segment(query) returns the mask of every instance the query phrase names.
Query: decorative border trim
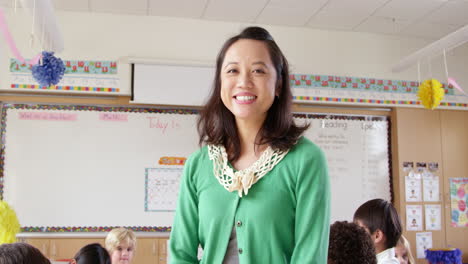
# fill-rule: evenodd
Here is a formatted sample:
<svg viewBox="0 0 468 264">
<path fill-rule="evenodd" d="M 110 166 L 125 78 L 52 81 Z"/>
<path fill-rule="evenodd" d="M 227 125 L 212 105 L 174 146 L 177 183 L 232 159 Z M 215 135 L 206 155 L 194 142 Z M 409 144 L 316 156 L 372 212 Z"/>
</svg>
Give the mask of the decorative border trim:
<svg viewBox="0 0 468 264">
<path fill-rule="evenodd" d="M 58 86 L 54 85 L 48 86 L 44 86 L 28 84 L 11 84 L 11 88 L 25 89 L 44 90 L 65 91 L 72 91 L 99 92 L 116 93 L 120 92 L 120 88 L 112 88 L 98 87 L 76 86 Z"/>
<path fill-rule="evenodd" d="M 75 60 L 63 60 L 64 64 L 66 68 L 65 74 L 101 74 L 110 75 L 117 74 L 117 61 L 97 61 Z M 32 66 L 28 64 L 19 62 L 19 60 L 11 58 L 10 61 L 10 72 L 16 72 L 31 73 Z"/>
<path fill-rule="evenodd" d="M 292 88 L 332 88 L 357 91 L 378 92 L 393 93 L 416 94 L 418 90 L 418 82 L 416 81 L 393 80 L 369 78 L 337 76 L 327 75 L 298 74 L 290 74 L 290 84 Z M 442 86 L 445 90 L 446 95 L 455 95 L 453 87 L 443 83 Z"/>
<path fill-rule="evenodd" d="M 32 232 L 55 233 L 83 232 L 108 232 L 115 228 L 121 227 L 120 226 L 108 227 L 107 226 L 101 227 L 90 227 L 92 226 L 86 227 L 37 227 L 27 226 L 25 227 L 21 227 L 21 232 L 28 233 Z M 123 226 L 126 228 L 136 232 L 171 232 L 172 227 L 168 226 L 145 226 L 141 227 L 137 226 Z"/>
<path fill-rule="evenodd" d="M 389 100 L 367 99 L 345 98 L 324 97 L 304 96 L 293 96 L 293 100 L 300 101 L 307 101 L 330 102 L 335 102 L 358 103 L 367 103 L 387 105 L 421 105 L 420 101 L 415 101 L 393 100 Z M 441 106 L 462 107 L 468 107 L 467 103 L 442 102 L 441 102 L 440 104 Z"/>
</svg>

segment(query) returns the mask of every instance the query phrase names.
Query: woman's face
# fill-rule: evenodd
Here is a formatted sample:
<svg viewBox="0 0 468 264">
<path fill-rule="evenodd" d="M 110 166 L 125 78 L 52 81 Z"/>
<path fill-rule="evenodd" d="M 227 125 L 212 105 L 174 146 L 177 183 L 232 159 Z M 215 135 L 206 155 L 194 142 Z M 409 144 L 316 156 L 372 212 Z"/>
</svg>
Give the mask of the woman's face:
<svg viewBox="0 0 468 264">
<path fill-rule="evenodd" d="M 232 44 L 226 52 L 220 75 L 221 83 L 221 98 L 224 104 L 233 114 L 237 121 L 253 121 L 263 123 L 266 117 L 268 110 L 273 103 L 276 92 L 275 90 L 277 75 L 275 68 L 271 60 L 266 44 L 261 41 L 245 39 L 241 39 Z"/>
<path fill-rule="evenodd" d="M 404 245 L 398 244 L 395 248 L 395 256 L 399 261 L 400 264 L 407 264 L 409 263 L 408 258 L 408 256 L 406 248 L 405 249 Z"/>
<path fill-rule="evenodd" d="M 130 264 L 132 260 L 134 253 L 134 247 L 133 245 L 129 245 L 126 241 L 122 241 L 119 245 L 111 254 L 111 263 L 114 264 Z"/>
</svg>

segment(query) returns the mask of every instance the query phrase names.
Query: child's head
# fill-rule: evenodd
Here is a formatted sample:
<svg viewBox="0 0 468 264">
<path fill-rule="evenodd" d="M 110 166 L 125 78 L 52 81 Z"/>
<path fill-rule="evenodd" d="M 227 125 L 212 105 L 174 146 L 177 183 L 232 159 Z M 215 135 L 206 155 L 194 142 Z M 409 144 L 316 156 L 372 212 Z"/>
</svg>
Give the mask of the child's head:
<svg viewBox="0 0 468 264">
<path fill-rule="evenodd" d="M 396 256 L 401 264 L 415 264 L 415 261 L 412 255 L 410 245 L 407 239 L 402 235 L 398 241 L 396 246 L 395 248 L 395 252 Z"/>
<path fill-rule="evenodd" d="M 333 264 L 358 263 L 363 264 L 377 264 L 374 245 L 369 234 L 367 233 L 365 229 L 354 223 L 342 222 L 338 221 L 331 225 L 328 255 L 328 263 Z"/>
<path fill-rule="evenodd" d="M 382 199 L 374 199 L 362 204 L 356 211 L 354 215 L 354 222 L 362 226 L 370 233 L 376 249 L 377 253 L 379 253 L 389 248 L 395 247 L 397 242 L 401 235 L 402 230 L 400 220 L 397 212 L 391 203 Z"/>
<path fill-rule="evenodd" d="M 111 262 L 109 254 L 106 249 L 101 246 L 101 245 L 97 243 L 92 243 L 94 244 L 89 244 L 80 249 L 76 254 L 72 262 L 74 264 L 111 264 Z"/>
<path fill-rule="evenodd" d="M 136 237 L 133 231 L 125 228 L 117 228 L 110 231 L 106 238 L 105 242 L 106 248 L 111 256 L 112 264 L 119 264 L 124 263 L 126 264 L 131 263 L 134 253 L 136 246 Z"/>
<path fill-rule="evenodd" d="M 10 244 L 0 244 L 0 264 L 50 264 L 50 261 L 36 248 L 28 244 L 24 243 L 14 243 Z"/>
</svg>

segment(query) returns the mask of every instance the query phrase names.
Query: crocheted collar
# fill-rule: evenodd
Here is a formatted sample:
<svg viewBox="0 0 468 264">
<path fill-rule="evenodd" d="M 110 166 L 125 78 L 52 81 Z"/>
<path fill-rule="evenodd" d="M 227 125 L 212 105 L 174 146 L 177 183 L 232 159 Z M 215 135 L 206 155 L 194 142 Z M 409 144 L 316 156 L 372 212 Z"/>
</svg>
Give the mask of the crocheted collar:
<svg viewBox="0 0 468 264">
<path fill-rule="evenodd" d="M 213 162 L 213 171 L 214 175 L 223 187 L 230 192 L 237 191 L 240 198 L 243 194 L 247 195 L 251 186 L 260 180 L 265 175 L 274 168 L 274 166 L 280 162 L 288 152 L 288 151 L 273 150 L 269 145 L 265 151 L 264 151 L 258 160 L 253 163 L 250 167 L 239 171 L 236 171 L 229 165 L 226 151 L 223 145 L 208 145 L 208 151 L 209 157 Z"/>
</svg>

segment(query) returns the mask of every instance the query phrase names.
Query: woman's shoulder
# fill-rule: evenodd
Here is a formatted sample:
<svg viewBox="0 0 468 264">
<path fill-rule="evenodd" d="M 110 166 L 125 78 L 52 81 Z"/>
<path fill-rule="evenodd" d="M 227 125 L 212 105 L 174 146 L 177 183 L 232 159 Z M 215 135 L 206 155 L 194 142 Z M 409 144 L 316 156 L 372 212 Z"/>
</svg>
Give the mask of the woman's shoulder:
<svg viewBox="0 0 468 264">
<path fill-rule="evenodd" d="M 203 146 L 191 154 L 189 156 L 186 163 L 190 164 L 195 163 L 199 163 L 207 160 L 208 159 L 209 161 L 208 152 L 208 146 Z"/>
<path fill-rule="evenodd" d="M 307 155 L 318 156 L 316 155 L 322 156 L 323 152 L 320 147 L 306 137 L 302 136 L 294 146 L 290 149 L 290 153 L 294 155 Z"/>
</svg>

